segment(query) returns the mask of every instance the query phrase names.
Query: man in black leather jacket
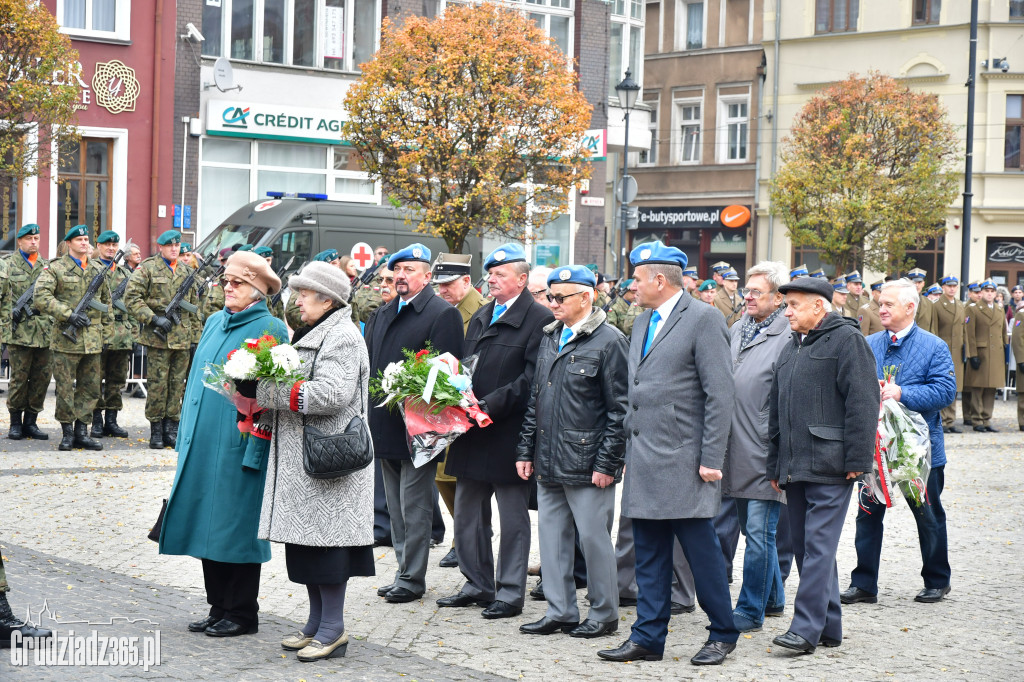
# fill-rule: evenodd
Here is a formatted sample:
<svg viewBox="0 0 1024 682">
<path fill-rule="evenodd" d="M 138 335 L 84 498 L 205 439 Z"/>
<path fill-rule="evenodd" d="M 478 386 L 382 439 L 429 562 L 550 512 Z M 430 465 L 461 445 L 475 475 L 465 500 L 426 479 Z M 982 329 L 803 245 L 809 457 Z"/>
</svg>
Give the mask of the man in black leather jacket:
<svg viewBox="0 0 1024 682">
<path fill-rule="evenodd" d="M 619 331 L 607 323 L 604 311 L 593 306 L 595 276 L 583 266 L 567 266 L 555 269 L 548 278 L 551 305 L 556 321 L 546 326 L 538 354 L 535 377 L 517 452 L 516 470 L 524 480 L 536 474 L 541 562 L 545 569 L 544 585 L 548 606 L 544 619 L 519 627 L 524 634 L 551 634 L 560 630 L 574 637 L 590 638 L 615 633 L 618 623 L 618 599 L 615 555 L 610 536 L 615 506 L 615 484 L 621 481 L 625 447 L 623 423 L 627 402 L 628 342 Z M 578 528 L 586 563 L 591 606 L 588 618 L 580 624 L 573 574 L 574 524 Z"/>
</svg>

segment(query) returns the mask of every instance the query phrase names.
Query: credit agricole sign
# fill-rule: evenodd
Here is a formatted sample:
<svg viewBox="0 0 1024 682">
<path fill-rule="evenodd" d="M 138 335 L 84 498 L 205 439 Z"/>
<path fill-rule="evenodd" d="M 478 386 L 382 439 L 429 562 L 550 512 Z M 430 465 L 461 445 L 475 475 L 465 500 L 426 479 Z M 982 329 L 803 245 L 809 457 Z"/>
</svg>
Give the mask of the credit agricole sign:
<svg viewBox="0 0 1024 682">
<path fill-rule="evenodd" d="M 341 144 L 342 110 L 318 109 L 241 101 L 209 100 L 207 105 L 206 126 L 207 135 L 218 136 Z"/>
</svg>

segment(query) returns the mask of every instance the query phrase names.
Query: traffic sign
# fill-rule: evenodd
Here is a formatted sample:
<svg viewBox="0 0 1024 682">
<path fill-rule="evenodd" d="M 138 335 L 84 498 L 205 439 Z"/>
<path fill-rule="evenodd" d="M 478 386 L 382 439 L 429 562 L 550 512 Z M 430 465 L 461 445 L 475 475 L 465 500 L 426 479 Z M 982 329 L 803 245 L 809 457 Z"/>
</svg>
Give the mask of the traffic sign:
<svg viewBox="0 0 1024 682">
<path fill-rule="evenodd" d="M 616 197 L 620 203 L 628 204 L 635 200 L 638 192 L 638 185 L 635 177 L 627 175 L 617 184 L 616 193 Z"/>
</svg>

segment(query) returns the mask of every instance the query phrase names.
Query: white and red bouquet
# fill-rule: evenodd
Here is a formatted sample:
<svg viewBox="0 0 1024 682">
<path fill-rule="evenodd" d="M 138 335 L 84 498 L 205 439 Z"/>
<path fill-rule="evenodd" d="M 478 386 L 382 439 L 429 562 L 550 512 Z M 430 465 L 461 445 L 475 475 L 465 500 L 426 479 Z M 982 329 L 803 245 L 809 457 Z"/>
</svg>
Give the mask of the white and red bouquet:
<svg viewBox="0 0 1024 682">
<path fill-rule="evenodd" d="M 224 364 L 211 364 L 204 368 L 204 385 L 229 399 L 236 408 L 238 428 L 243 435 L 251 434 L 266 439 L 270 439 L 270 430 L 257 424 L 263 411 L 256 401 L 257 382 L 261 379 L 272 379 L 278 382 L 292 382 L 305 378 L 297 371 L 302 363 L 295 348 L 289 344 L 281 342 L 268 332 L 256 339 L 246 339 L 240 347 L 229 352 Z"/>
<path fill-rule="evenodd" d="M 416 352 L 403 348 L 404 362 L 392 362 L 370 382 L 370 395 L 382 400 L 379 406 L 399 410 L 403 416 L 414 466 L 419 467 L 439 456 L 459 435 L 467 432 L 474 424 L 484 428 L 492 423 L 491 418 L 481 410 L 472 389 L 472 373 L 476 360 L 475 356 L 462 362 L 449 353 L 438 354 L 429 347 Z"/>
</svg>

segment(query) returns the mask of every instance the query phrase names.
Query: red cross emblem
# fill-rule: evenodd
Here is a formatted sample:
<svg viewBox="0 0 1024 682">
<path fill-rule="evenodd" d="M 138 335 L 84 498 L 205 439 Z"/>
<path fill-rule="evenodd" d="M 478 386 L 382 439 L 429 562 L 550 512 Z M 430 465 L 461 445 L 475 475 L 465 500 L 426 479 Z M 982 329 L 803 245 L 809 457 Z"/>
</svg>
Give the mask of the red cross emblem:
<svg viewBox="0 0 1024 682">
<path fill-rule="evenodd" d="M 260 203 L 255 206 L 254 210 L 258 212 L 264 211 L 274 207 L 280 204 L 282 202 L 278 199 L 270 199 L 272 200 L 267 200 Z"/>
<path fill-rule="evenodd" d="M 356 262 L 358 269 L 365 269 L 372 263 L 374 253 L 368 249 L 365 245 L 359 245 L 359 248 L 353 251 L 351 255 Z"/>
</svg>

